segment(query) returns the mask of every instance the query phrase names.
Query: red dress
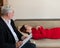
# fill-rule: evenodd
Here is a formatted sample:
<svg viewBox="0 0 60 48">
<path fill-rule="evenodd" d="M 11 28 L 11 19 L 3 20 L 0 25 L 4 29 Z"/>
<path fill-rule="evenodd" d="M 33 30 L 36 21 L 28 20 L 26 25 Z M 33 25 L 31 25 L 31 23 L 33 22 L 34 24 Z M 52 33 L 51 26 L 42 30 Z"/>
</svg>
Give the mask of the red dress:
<svg viewBox="0 0 60 48">
<path fill-rule="evenodd" d="M 32 28 L 32 33 L 33 39 L 41 39 L 45 38 L 54 39 L 60 39 L 60 27 L 53 28 L 49 29 L 44 29 L 41 25 L 38 29 L 34 28 Z"/>
</svg>

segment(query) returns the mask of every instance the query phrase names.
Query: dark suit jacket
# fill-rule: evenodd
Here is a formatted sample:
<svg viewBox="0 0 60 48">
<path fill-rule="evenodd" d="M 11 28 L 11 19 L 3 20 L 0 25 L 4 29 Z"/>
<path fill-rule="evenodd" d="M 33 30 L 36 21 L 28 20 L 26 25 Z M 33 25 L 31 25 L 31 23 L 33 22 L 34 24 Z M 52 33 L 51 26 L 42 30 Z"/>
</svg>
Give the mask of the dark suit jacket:
<svg viewBox="0 0 60 48">
<path fill-rule="evenodd" d="M 10 30 L 6 24 L 0 16 L 0 48 L 16 48 L 15 44 L 15 40 Z M 20 41 L 21 39 L 22 34 L 19 32 L 15 26 L 14 22 L 12 21 L 14 20 L 11 20 L 11 24 L 13 28 L 19 39 Z"/>
</svg>

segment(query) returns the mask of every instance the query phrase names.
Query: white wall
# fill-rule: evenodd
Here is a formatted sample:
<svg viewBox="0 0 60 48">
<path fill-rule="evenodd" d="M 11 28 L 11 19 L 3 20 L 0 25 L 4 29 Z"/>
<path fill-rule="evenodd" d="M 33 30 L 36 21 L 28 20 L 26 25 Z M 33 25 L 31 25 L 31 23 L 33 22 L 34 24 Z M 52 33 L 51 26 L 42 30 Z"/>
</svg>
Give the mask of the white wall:
<svg viewBox="0 0 60 48">
<path fill-rule="evenodd" d="M 60 19 L 60 0 L 9 0 L 9 4 L 12 5 L 15 11 L 15 14 L 14 19 L 41 19 L 39 18 L 48 19 L 53 19 L 51 18 L 56 19 L 58 19 L 56 18 Z"/>
</svg>

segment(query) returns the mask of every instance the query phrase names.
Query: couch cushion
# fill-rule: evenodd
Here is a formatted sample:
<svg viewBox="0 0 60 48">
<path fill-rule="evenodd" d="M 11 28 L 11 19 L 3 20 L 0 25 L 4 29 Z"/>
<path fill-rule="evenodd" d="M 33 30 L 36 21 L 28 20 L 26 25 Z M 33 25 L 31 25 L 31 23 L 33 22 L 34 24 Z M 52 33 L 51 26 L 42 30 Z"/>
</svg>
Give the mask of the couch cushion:
<svg viewBox="0 0 60 48">
<path fill-rule="evenodd" d="M 35 40 L 31 39 L 31 42 L 35 42 L 36 46 L 39 47 L 60 47 L 60 39 L 45 39 Z"/>
<path fill-rule="evenodd" d="M 37 40 L 31 39 L 31 42 L 36 44 L 37 47 L 60 47 L 60 39 L 41 39 Z M 24 36 L 29 36 L 26 34 L 21 32 Z"/>
</svg>

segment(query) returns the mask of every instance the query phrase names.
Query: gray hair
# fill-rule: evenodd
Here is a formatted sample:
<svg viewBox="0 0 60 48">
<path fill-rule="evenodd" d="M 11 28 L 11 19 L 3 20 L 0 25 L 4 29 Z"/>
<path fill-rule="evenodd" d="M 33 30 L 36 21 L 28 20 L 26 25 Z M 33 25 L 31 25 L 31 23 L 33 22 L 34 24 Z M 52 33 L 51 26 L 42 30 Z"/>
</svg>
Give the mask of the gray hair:
<svg viewBox="0 0 60 48">
<path fill-rule="evenodd" d="M 8 13 L 13 12 L 13 10 L 11 6 L 7 5 L 3 6 L 2 6 L 1 10 L 1 14 L 4 15 L 6 15 Z"/>
</svg>

